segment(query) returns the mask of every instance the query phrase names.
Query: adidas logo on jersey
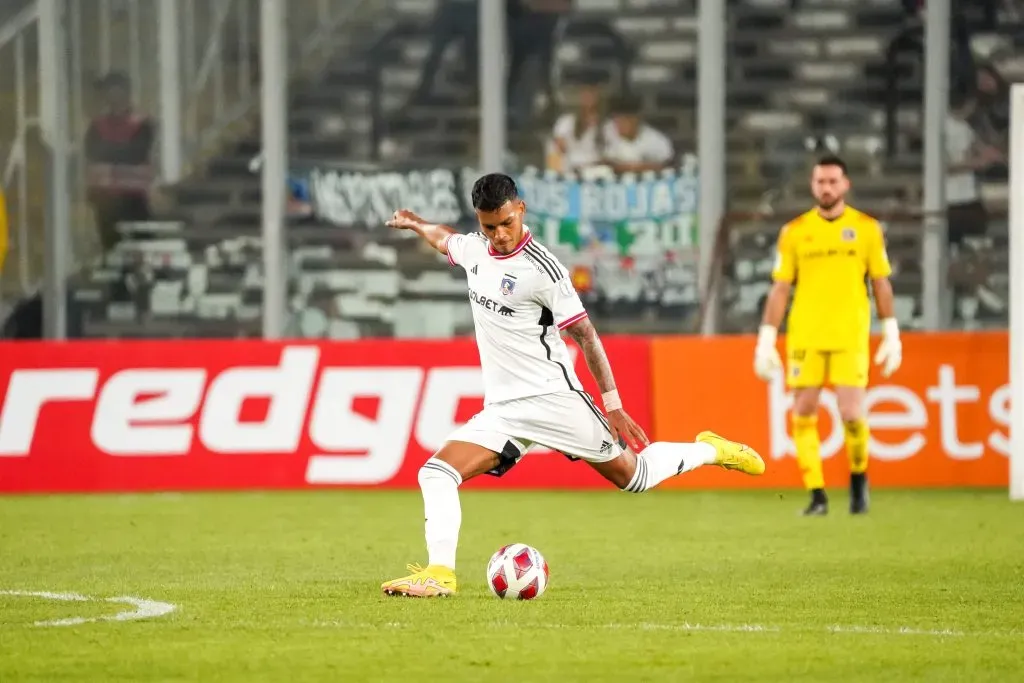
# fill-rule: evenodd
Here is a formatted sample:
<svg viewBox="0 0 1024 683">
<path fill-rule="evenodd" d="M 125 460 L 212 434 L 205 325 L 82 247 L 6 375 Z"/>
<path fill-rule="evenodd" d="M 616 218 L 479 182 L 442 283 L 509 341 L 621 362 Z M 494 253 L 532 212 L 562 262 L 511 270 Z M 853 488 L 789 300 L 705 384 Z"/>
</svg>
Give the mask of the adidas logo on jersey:
<svg viewBox="0 0 1024 683">
<path fill-rule="evenodd" d="M 470 272 L 475 275 L 478 274 L 478 265 L 474 265 L 471 269 Z"/>
<path fill-rule="evenodd" d="M 610 451 L 612 447 L 612 443 L 603 440 L 600 449 L 600 453 L 606 453 Z"/>
</svg>

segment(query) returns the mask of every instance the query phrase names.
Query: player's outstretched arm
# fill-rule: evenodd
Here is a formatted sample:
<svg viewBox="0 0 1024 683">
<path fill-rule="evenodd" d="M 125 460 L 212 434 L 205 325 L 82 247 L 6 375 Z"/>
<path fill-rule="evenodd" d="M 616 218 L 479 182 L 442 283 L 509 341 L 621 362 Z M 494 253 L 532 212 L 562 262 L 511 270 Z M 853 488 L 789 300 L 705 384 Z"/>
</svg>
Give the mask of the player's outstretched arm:
<svg viewBox="0 0 1024 683">
<path fill-rule="evenodd" d="M 427 243 L 442 254 L 447 254 L 446 244 L 449 236 L 457 232 L 447 225 L 431 223 L 411 211 L 402 209 L 395 212 L 390 220 L 386 222 L 387 226 L 395 229 L 412 230 L 422 237 Z"/>
<path fill-rule="evenodd" d="M 617 391 L 610 363 L 596 330 L 589 318 L 584 318 L 563 329 L 579 346 L 584 356 L 585 361 L 602 394 L 602 400 L 613 437 L 624 440 L 637 454 L 650 443 L 643 430 L 622 408 L 622 403 Z"/>
</svg>

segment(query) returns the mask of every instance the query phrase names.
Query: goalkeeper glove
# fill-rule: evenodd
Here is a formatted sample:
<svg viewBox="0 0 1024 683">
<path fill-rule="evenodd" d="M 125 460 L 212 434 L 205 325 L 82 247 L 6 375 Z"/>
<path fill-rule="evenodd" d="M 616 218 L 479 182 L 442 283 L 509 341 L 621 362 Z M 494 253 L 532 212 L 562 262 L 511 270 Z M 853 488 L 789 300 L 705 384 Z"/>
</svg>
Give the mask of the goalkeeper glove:
<svg viewBox="0 0 1024 683">
<path fill-rule="evenodd" d="M 888 378 L 900 367 L 902 360 L 902 347 L 897 320 L 893 318 L 888 318 L 881 321 L 883 329 L 883 338 L 879 346 L 874 359 L 875 364 L 881 366 L 882 377 Z"/>
<path fill-rule="evenodd" d="M 759 329 L 754 358 L 754 371 L 759 378 L 765 381 L 770 381 L 782 367 L 782 361 L 776 347 L 777 329 L 764 323 Z"/>
</svg>

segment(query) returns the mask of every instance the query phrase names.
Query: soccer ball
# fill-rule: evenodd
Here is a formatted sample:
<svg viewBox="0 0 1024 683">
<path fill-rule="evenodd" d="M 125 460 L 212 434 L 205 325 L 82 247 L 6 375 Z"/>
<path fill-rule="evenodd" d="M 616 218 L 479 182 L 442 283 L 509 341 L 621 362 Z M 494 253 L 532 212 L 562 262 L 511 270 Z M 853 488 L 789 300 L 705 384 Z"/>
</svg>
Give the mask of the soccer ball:
<svg viewBox="0 0 1024 683">
<path fill-rule="evenodd" d="M 499 598 L 527 600 L 534 599 L 543 594 L 548 584 L 549 572 L 547 563 L 539 551 L 525 544 L 516 543 L 502 547 L 491 558 L 487 567 L 487 582 L 492 592 Z"/>
</svg>

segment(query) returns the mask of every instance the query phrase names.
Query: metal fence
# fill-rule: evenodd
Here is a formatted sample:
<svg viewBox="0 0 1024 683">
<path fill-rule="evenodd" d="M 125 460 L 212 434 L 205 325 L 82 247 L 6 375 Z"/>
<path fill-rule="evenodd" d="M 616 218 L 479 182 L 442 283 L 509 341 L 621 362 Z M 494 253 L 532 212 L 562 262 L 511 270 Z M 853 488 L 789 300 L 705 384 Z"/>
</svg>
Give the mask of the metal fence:
<svg viewBox="0 0 1024 683">
<path fill-rule="evenodd" d="M 3 270 L 2 291 L 6 300 L 34 291 L 42 281 L 46 251 L 43 238 L 48 192 L 47 164 L 56 140 L 66 145 L 70 206 L 66 270 L 94 262 L 101 254 L 88 199 L 86 136 L 90 125 L 105 110 L 100 80 L 111 74 L 123 75 L 129 85 L 133 112 L 152 121 L 156 135 L 150 156 L 155 182 L 150 189 L 155 208 L 164 208 L 170 199 L 164 191 L 187 176 L 198 173 L 209 158 L 251 130 L 259 101 L 259 0 L 42 0 L 27 2 L 0 27 L 0 59 L 9 66 L 0 76 L 0 159 L 10 224 L 10 252 Z M 325 0 L 300 0 L 289 4 L 287 31 L 290 47 L 289 66 L 292 77 L 318 71 L 337 48 L 334 38 L 345 21 L 360 12 L 373 12 L 373 2 L 336 3 Z M 53 117 L 59 115 L 65 123 L 54 131 Z"/>
<path fill-rule="evenodd" d="M 907 327 L 996 327 L 1007 322 L 1005 83 L 1020 77 L 1015 16 L 978 3 L 949 23 L 906 14 L 902 2 L 844 3 L 757 2 L 547 3 L 545 14 L 502 13 L 500 4 L 444 0 L 287 3 L 288 109 L 279 122 L 291 172 L 273 180 L 286 190 L 288 221 L 279 241 L 262 242 L 268 186 L 261 183 L 259 0 L 39 0 L 0 28 L 0 56 L 15 66 L 2 76 L 12 107 L 0 107 L 0 152 L 10 213 L 12 249 L 3 276 L 5 293 L 29 291 L 41 280 L 48 186 L 45 94 L 55 72 L 43 46 L 40 7 L 61 8 L 66 39 L 66 97 L 72 265 L 84 265 L 70 286 L 85 335 L 259 336 L 268 288 L 285 296 L 279 318 L 286 333 L 302 336 L 448 336 L 468 330 L 460 281 L 435 256 L 382 229 L 383 218 L 400 205 L 472 229 L 465 191 L 478 169 L 505 169 L 520 178 L 532 224 L 565 262 L 603 330 L 639 332 L 750 331 L 756 324 L 775 237 L 784 221 L 811 207 L 807 174 L 818 155 L 837 152 L 850 165 L 854 206 L 884 218 L 895 259 L 899 314 Z M 114 69 L 129 76 L 135 108 L 153 118 L 159 135 L 152 158 L 157 180 L 151 191 L 155 224 L 126 221 L 118 245 L 102 253 L 89 204 L 82 141 L 99 104 L 92 82 Z M 984 212 L 950 217 L 942 207 L 950 140 L 946 101 L 949 90 L 973 94 L 976 108 L 958 129 L 976 145 L 1001 150 L 972 175 Z M 949 2 L 934 2 L 929 15 L 941 19 Z"/>
</svg>

